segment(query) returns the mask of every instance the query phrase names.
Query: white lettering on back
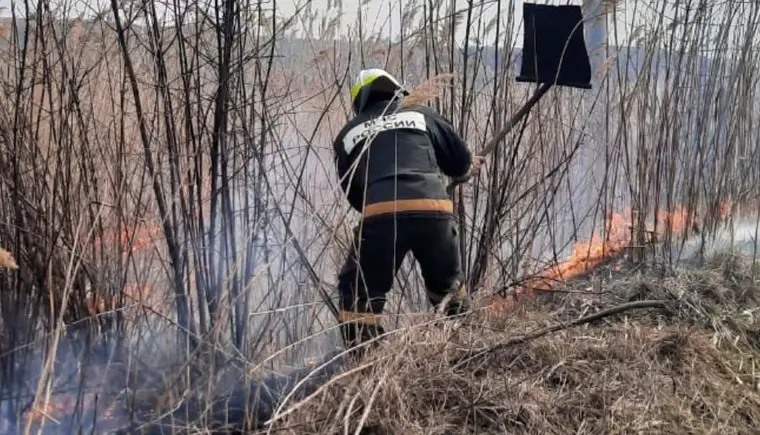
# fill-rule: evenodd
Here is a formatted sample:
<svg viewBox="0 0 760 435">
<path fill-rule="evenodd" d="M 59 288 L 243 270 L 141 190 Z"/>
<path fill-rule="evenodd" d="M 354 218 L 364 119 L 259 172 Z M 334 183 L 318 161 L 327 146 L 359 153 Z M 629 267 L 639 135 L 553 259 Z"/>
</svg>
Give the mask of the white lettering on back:
<svg viewBox="0 0 760 435">
<path fill-rule="evenodd" d="M 378 133 L 385 131 L 405 129 L 411 129 L 426 132 L 427 128 L 424 114 L 417 112 L 409 111 L 400 113 L 374 118 L 359 125 L 355 126 L 348 131 L 343 140 L 344 149 L 347 155 L 350 155 L 354 148 L 360 143 L 369 137 L 373 137 Z"/>
</svg>

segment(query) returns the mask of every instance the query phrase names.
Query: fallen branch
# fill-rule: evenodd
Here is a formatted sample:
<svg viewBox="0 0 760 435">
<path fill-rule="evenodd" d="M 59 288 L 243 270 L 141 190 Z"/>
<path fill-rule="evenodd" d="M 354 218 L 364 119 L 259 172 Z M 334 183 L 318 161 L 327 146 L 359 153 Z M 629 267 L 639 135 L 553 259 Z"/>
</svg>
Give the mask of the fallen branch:
<svg viewBox="0 0 760 435">
<path fill-rule="evenodd" d="M 512 339 L 506 342 L 497 344 L 486 349 L 468 352 L 468 354 L 459 358 L 453 362 L 453 368 L 456 369 L 478 358 L 484 357 L 495 352 L 533 340 L 558 331 L 565 330 L 580 325 L 589 323 L 627 311 L 637 309 L 654 308 L 667 309 L 670 302 L 659 300 L 644 300 L 631 302 L 612 307 L 584 317 L 579 318 L 568 323 L 561 323 L 537 330 L 526 335 Z"/>
</svg>

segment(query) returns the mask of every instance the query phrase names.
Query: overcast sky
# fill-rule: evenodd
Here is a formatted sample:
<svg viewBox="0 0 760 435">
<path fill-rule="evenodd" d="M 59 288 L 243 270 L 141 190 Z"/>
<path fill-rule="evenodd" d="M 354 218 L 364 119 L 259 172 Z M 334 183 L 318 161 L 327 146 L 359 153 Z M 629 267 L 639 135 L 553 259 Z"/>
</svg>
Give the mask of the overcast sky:
<svg viewBox="0 0 760 435">
<path fill-rule="evenodd" d="M 609 28 L 611 36 L 616 29 L 618 44 L 623 45 L 637 45 L 629 39 L 633 33 L 643 34 L 658 21 L 663 4 L 668 6 L 665 10 L 665 17 L 674 17 L 676 5 L 683 10 L 688 2 L 677 0 L 616 0 L 617 10 L 614 19 L 607 15 L 608 25 L 602 20 L 592 18 L 603 15 L 602 2 L 613 3 L 609 0 L 532 0 L 533 3 L 548 4 L 571 4 L 582 5 L 587 20 L 584 25 L 587 44 L 590 50 L 605 41 L 605 28 Z M 287 18 L 308 2 L 314 11 L 331 18 L 340 15 L 340 31 L 344 37 L 357 28 L 360 4 L 366 34 L 388 36 L 398 41 L 401 11 L 410 4 L 420 4 L 428 0 L 262 0 L 267 9 L 276 2 L 278 16 Z M 80 14 L 89 15 L 108 10 L 111 0 L 48 0 L 55 10 L 66 10 L 71 18 Z M 472 20 L 487 23 L 493 19 L 497 10 L 497 0 L 470 0 L 475 6 Z M 522 7 L 525 0 L 501 0 L 503 7 L 512 2 L 513 8 L 501 11 L 502 24 L 506 22 L 511 13 L 518 17 L 512 32 L 519 35 L 523 27 L 522 18 Z M 160 13 L 164 4 L 200 4 L 209 9 L 217 0 L 154 0 Z M 732 3 L 736 8 L 737 2 L 715 2 L 711 5 L 710 20 L 713 24 L 719 23 L 725 9 Z M 468 0 L 442 0 L 447 7 L 453 1 L 458 11 L 466 11 Z M 0 16 L 10 16 L 11 0 L 0 0 Z M 460 26 L 457 36 L 458 42 L 463 43 L 465 38 L 465 26 Z M 15 8 L 19 15 L 23 15 L 23 0 L 15 0 Z M 495 34 L 485 35 L 481 42 L 493 45 Z M 712 25 L 707 30 L 717 32 L 720 26 Z M 240 0 L 255 6 L 256 0 Z M 137 4 L 123 0 L 118 1 L 122 4 Z M 173 20 L 173 15 L 166 13 L 167 20 Z M 38 0 L 26 0 L 33 6 Z M 732 31 L 742 31 L 737 25 Z M 643 28 L 635 32 L 631 30 L 637 27 Z M 405 29 L 405 36 L 411 30 Z M 303 25 L 303 19 L 298 24 Z"/>
<path fill-rule="evenodd" d="M 331 17 L 338 16 L 342 10 L 341 33 L 345 35 L 357 26 L 359 6 L 361 3 L 366 32 L 373 34 L 379 33 L 396 39 L 399 35 L 401 10 L 411 3 L 421 4 L 420 0 L 276 0 L 279 16 L 292 16 L 295 11 L 309 1 L 313 9 L 327 14 Z M 91 15 L 98 11 L 103 11 L 110 4 L 110 0 L 51 0 L 51 4 L 55 5 L 62 10 L 67 10 L 70 16 L 75 16 L 81 13 Z M 494 19 L 497 9 L 496 2 L 492 0 L 474 0 L 477 8 L 473 15 L 474 21 L 479 17 L 484 23 Z M 586 4 L 584 8 L 587 14 L 595 14 L 593 4 L 598 4 L 601 0 L 533 0 L 537 3 L 564 4 Z M 501 10 L 503 23 L 507 20 L 508 14 L 519 14 L 519 19 L 514 32 L 520 33 L 521 25 L 523 0 L 513 0 L 515 7 L 511 10 Z M 0 0 L 1 15 L 10 16 L 11 0 Z M 590 35 L 590 23 L 586 23 L 586 38 L 596 39 L 600 36 L 597 31 Z M 454 0 L 458 10 L 466 10 L 468 0 Z M 15 8 L 21 14 L 24 6 L 22 1 L 16 1 Z M 464 42 L 464 26 L 457 36 L 460 42 Z M 627 14 L 621 14 L 618 20 L 621 25 Z M 492 43 L 494 35 L 490 35 L 484 42 Z M 213 0 L 201 0 L 202 3 L 213 4 Z M 625 32 L 625 26 L 619 26 L 619 31 Z M 451 0 L 444 0 L 444 4 L 449 5 Z M 174 0 L 165 0 L 170 5 Z M 503 1 L 505 6 L 510 1 Z M 28 1 L 33 4 L 34 0 Z M 268 7 L 272 4 L 270 0 Z M 340 8 L 335 5 L 340 4 Z"/>
<path fill-rule="evenodd" d="M 343 12 L 343 23 L 344 31 L 357 25 L 358 9 L 358 4 L 363 2 L 363 10 L 364 24 L 370 33 L 381 32 L 397 38 L 399 34 L 401 10 L 409 3 L 421 4 L 421 0 L 370 0 L 361 2 L 357 0 L 342 0 Z M 497 2 L 486 0 L 482 2 L 474 0 L 476 6 L 473 16 L 474 20 L 478 17 L 485 22 L 491 21 L 497 13 Z M 518 31 L 521 26 L 523 0 L 513 0 L 514 6 L 511 10 L 504 10 L 509 1 L 502 1 L 501 20 L 506 21 L 509 14 L 519 14 Z M 586 3 L 584 9 L 590 10 L 600 3 L 600 0 L 535 0 L 531 3 L 566 4 L 578 4 Z M 303 5 L 304 0 L 277 0 L 283 15 L 293 13 L 299 4 Z M 466 11 L 468 0 L 454 0 L 457 10 Z M 315 10 L 320 4 L 324 9 L 330 0 L 311 0 Z M 465 35 L 464 25 L 457 36 L 463 42 Z M 444 0 L 445 5 L 450 4 L 451 0 Z M 330 8 L 335 12 L 338 8 Z"/>
</svg>

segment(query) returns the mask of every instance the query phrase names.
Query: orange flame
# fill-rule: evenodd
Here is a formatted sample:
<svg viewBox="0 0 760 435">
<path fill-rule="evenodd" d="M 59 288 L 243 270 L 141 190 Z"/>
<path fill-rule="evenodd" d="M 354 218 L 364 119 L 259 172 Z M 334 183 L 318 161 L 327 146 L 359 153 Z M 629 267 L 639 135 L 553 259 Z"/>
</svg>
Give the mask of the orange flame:
<svg viewBox="0 0 760 435">
<path fill-rule="evenodd" d="M 156 223 L 151 225 L 138 225 L 130 226 L 123 223 L 119 230 L 104 235 L 95 239 L 95 246 L 99 248 L 104 242 L 108 246 L 116 246 L 121 253 L 136 253 L 155 246 L 155 242 L 163 233 L 163 229 L 161 223 Z M 209 175 L 204 180 L 202 187 L 203 194 L 206 195 L 210 192 L 211 186 L 211 176 Z M 183 194 L 188 195 L 187 183 L 179 186 Z"/>
<path fill-rule="evenodd" d="M 88 299 L 88 312 L 92 315 L 102 314 L 110 310 L 121 309 L 132 302 L 143 301 L 149 297 L 152 287 L 151 285 L 139 286 L 132 284 L 125 284 L 123 290 L 125 298 L 124 304 L 119 304 L 119 295 L 113 295 L 109 298 L 101 296 L 96 298 L 92 297 Z M 107 303 L 107 299 L 110 299 L 109 303 Z"/>
<path fill-rule="evenodd" d="M 515 297 L 526 295 L 534 299 L 536 292 L 551 291 L 558 284 L 580 276 L 604 263 L 614 255 L 622 252 L 631 246 L 631 235 L 633 227 L 631 217 L 633 215 L 631 207 L 625 207 L 621 213 L 610 213 L 606 220 L 605 235 L 599 232 L 594 232 L 589 240 L 576 242 L 568 259 L 562 262 L 549 267 L 527 280 L 525 284 L 515 289 Z M 700 224 L 700 218 L 682 207 L 677 207 L 673 212 L 661 211 L 655 213 L 654 219 L 656 223 L 655 229 L 644 229 L 643 233 L 648 237 L 647 244 L 652 242 L 669 230 L 674 235 L 686 234 L 691 228 Z M 515 301 L 500 297 L 491 297 L 487 302 L 489 312 L 498 312 L 511 311 L 515 306 Z M 719 204 L 716 211 L 717 219 L 724 220 L 729 215 L 730 207 L 727 201 Z"/>
<path fill-rule="evenodd" d="M 66 415 L 73 413 L 76 407 L 76 396 L 70 395 L 66 395 L 57 400 L 44 402 L 33 408 L 26 410 L 24 414 L 25 419 L 32 422 L 40 422 L 45 419 L 49 419 L 58 422 Z"/>
<path fill-rule="evenodd" d="M 75 412 L 77 405 L 77 395 L 66 394 L 55 398 L 55 400 L 46 401 L 33 408 L 26 410 L 22 417 L 29 422 L 41 422 L 46 419 L 58 422 L 66 417 L 71 415 Z M 115 403 L 106 407 L 100 414 L 100 418 L 106 419 L 110 419 L 114 418 L 115 408 Z M 84 398 L 85 402 L 84 405 L 90 407 L 94 406 L 94 399 L 87 393 Z"/>
<path fill-rule="evenodd" d="M 122 225 L 121 230 L 117 232 L 107 234 L 102 238 L 98 237 L 95 241 L 95 246 L 99 248 L 105 241 L 107 246 L 115 246 L 122 253 L 136 253 L 149 248 L 154 245 L 154 241 L 161 235 L 162 229 L 160 225 L 155 225 L 147 227 L 136 227 L 131 229 L 126 225 Z"/>
<path fill-rule="evenodd" d="M 154 246 L 156 240 L 164 233 L 161 224 L 142 226 L 136 225 L 131 227 L 123 223 L 119 231 L 105 234 L 103 238 L 95 238 L 95 246 L 100 247 L 104 242 L 108 245 L 115 246 L 122 254 L 139 252 Z M 104 313 L 111 309 L 123 308 L 118 302 L 119 297 L 115 295 L 110 298 L 110 304 L 106 304 L 106 298 L 100 297 L 88 300 L 88 312 L 92 315 Z M 126 298 L 138 301 L 143 301 L 147 299 L 152 288 L 150 285 L 141 287 L 129 283 L 123 288 Z M 211 187 L 211 177 L 209 174 L 204 180 L 202 187 L 203 196 L 209 194 Z M 186 183 L 179 187 L 184 195 L 189 194 Z M 151 308 L 158 311 L 160 307 L 151 305 Z"/>
</svg>

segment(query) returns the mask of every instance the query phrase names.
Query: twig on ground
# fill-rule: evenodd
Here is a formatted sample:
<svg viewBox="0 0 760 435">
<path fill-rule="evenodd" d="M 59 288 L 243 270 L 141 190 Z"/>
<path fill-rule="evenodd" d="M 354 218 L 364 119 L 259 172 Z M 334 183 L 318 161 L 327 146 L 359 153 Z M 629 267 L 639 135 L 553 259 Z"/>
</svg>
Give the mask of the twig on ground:
<svg viewBox="0 0 760 435">
<path fill-rule="evenodd" d="M 282 404 L 280 409 L 275 410 L 275 415 L 264 423 L 265 426 L 270 426 L 275 422 L 294 412 L 330 387 L 334 382 L 370 367 L 390 358 L 388 357 L 384 357 L 377 360 L 374 360 L 351 369 L 336 376 L 327 383 L 321 386 L 313 393 L 289 408 L 281 412 Z M 283 402 L 283 406 L 292 393 L 287 396 Z"/>
<path fill-rule="evenodd" d="M 542 337 L 546 335 L 580 325 L 589 323 L 617 314 L 634 309 L 657 308 L 665 309 L 669 306 L 669 301 L 655 300 L 645 300 L 627 303 L 612 307 L 587 316 L 582 317 L 568 323 L 560 323 L 544 328 L 538 330 L 523 336 L 515 338 L 503 343 L 497 344 L 486 349 L 470 352 L 454 361 L 453 368 L 456 369 L 478 358 L 482 358 L 492 353 Z"/>
<path fill-rule="evenodd" d="M 371 395 L 365 407 L 364 411 L 356 428 L 354 435 L 360 435 L 369 415 L 370 411 L 380 389 L 385 383 L 388 377 L 391 373 L 391 370 L 386 370 L 383 375 L 373 390 Z"/>
</svg>

